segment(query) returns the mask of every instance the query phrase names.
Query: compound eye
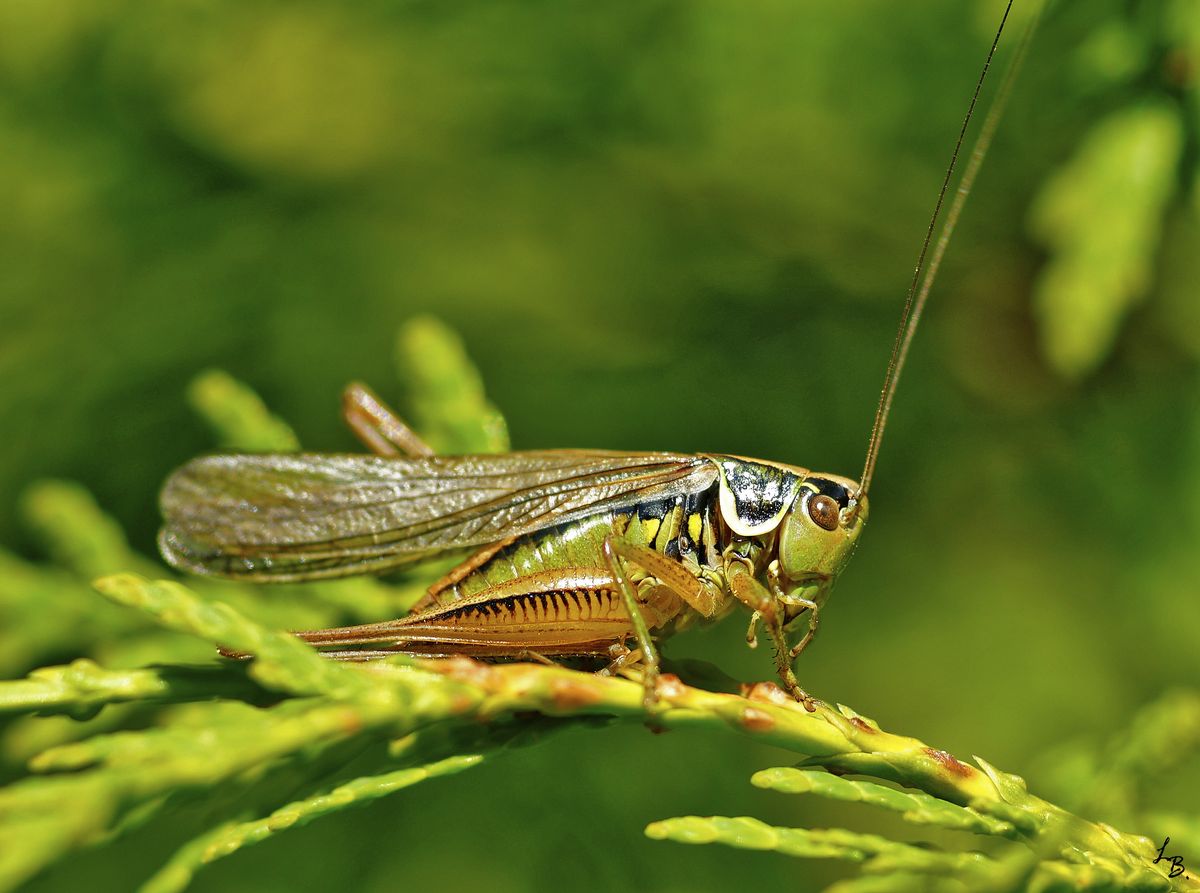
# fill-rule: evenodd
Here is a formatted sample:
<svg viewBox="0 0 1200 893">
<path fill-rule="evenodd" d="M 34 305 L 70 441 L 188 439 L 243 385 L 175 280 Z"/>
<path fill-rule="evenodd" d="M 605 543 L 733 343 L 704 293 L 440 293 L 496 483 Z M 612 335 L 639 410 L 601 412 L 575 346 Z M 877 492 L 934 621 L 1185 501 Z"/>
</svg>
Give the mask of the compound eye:
<svg viewBox="0 0 1200 893">
<path fill-rule="evenodd" d="M 839 507 L 837 502 L 832 498 L 826 495 L 815 495 L 808 500 L 808 512 L 812 520 L 821 528 L 828 531 L 836 530 L 839 522 Z"/>
</svg>

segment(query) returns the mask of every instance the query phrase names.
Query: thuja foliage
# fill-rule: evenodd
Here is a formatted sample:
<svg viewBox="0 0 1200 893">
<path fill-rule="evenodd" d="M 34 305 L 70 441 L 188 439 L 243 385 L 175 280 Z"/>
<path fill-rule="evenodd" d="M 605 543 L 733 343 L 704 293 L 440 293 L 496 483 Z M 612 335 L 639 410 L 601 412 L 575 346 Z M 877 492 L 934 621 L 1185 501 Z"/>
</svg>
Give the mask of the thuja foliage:
<svg viewBox="0 0 1200 893">
<path fill-rule="evenodd" d="M 478 764 L 508 746 L 529 744 L 566 727 L 621 721 L 744 735 L 795 753 L 798 765 L 759 771 L 751 783 L 784 794 L 809 794 L 893 812 L 914 824 L 963 834 L 958 843 L 915 844 L 849 830 L 776 827 L 750 817 L 682 817 L 655 822 L 645 830 L 651 838 L 725 845 L 858 863 L 863 873 L 838 890 L 1018 889 L 1041 890 L 1197 890 L 1194 874 L 1170 878 L 1151 841 L 1083 817 L 1106 807 L 1137 828 L 1195 829 L 1197 817 L 1141 815 L 1137 805 L 1139 780 L 1200 750 L 1200 693 L 1176 692 L 1146 711 L 1127 736 L 1093 759 L 1074 786 L 1077 814 L 1030 793 L 1021 779 L 974 757 L 973 765 L 915 739 L 891 733 L 846 707 L 821 704 L 811 714 L 770 683 L 732 694 L 706 691 L 667 676 L 654 715 L 647 716 L 638 682 L 536 664 L 488 665 L 464 659 L 434 661 L 402 657 L 358 666 L 326 660 L 282 629 L 400 614 L 418 597 L 435 570 L 393 586 L 364 578 L 295 588 L 285 600 L 261 598 L 252 587 L 199 580 L 163 580 L 160 566 L 130 551 L 120 531 L 78 486 L 54 482 L 33 486 L 23 508 L 59 565 L 49 569 L 0 553 L 0 668 L 9 676 L 65 653 L 89 655 L 0 684 L 0 713 L 11 717 L 1 742 L 7 757 L 24 761 L 28 771 L 0 791 L 0 890 L 11 890 L 75 849 L 100 846 L 185 804 L 202 803 L 210 824 L 140 885 L 143 893 L 182 891 L 203 866 L 294 827 Z M 455 337 L 432 321 L 419 319 L 400 333 L 398 354 L 418 428 L 442 451 L 482 451 L 506 448 L 505 427 Z M 296 436 L 245 388 L 219 372 L 198 377 L 189 398 L 227 448 L 294 449 Z M 254 655 L 244 664 L 214 659 L 217 645 Z"/>
</svg>

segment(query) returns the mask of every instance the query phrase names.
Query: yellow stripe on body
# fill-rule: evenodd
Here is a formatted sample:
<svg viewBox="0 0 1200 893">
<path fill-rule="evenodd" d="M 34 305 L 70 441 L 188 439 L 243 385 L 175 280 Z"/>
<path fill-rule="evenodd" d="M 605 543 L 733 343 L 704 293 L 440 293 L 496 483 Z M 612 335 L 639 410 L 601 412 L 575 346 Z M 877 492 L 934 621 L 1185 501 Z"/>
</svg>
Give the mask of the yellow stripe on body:
<svg viewBox="0 0 1200 893">
<path fill-rule="evenodd" d="M 654 518 L 645 518 L 640 520 L 644 537 L 647 544 L 653 544 L 661 525 L 660 519 Z"/>
<path fill-rule="evenodd" d="M 668 544 L 677 539 L 683 523 L 683 507 L 677 504 L 665 515 L 656 537 L 649 543 L 656 551 L 665 552 Z"/>
</svg>

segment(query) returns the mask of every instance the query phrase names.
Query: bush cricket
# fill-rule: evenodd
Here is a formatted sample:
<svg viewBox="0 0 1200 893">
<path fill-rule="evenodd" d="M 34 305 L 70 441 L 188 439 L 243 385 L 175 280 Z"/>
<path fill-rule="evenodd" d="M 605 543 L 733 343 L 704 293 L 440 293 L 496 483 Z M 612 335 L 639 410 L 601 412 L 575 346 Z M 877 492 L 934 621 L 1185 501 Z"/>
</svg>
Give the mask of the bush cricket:
<svg viewBox="0 0 1200 893">
<path fill-rule="evenodd" d="M 727 455 L 554 450 L 440 457 L 364 386 L 353 384 L 344 392 L 344 419 L 373 454 L 221 454 L 195 458 L 173 473 L 163 488 L 160 551 L 171 565 L 190 572 L 265 582 L 292 582 L 395 570 L 426 559 L 462 551 L 465 559 L 432 587 L 407 617 L 364 625 L 295 633 L 337 659 L 366 660 L 399 652 L 432 656 L 465 655 L 487 658 L 593 657 L 607 660 L 607 673 L 640 665 L 647 705 L 653 704 L 659 661 L 655 640 L 698 620 L 714 620 L 741 604 L 750 611 L 749 642 L 761 625 L 774 647 L 776 668 L 785 688 L 813 709 L 793 670 L 794 660 L 812 640 L 832 584 L 849 559 L 868 519 L 868 491 L 899 374 L 947 242 L 991 137 L 1031 31 L 1031 24 L 992 106 L 936 244 L 933 237 L 969 123 L 1012 5 L 1010 0 L 977 84 L 925 237 L 890 360 L 860 480 L 773 462 Z"/>
</svg>

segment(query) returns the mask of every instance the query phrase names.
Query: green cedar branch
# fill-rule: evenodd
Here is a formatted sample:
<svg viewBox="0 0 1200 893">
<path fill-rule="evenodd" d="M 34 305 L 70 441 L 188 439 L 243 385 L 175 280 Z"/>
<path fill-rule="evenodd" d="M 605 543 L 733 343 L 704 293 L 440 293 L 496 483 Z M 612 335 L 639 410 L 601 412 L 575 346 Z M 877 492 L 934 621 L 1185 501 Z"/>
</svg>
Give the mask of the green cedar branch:
<svg viewBox="0 0 1200 893">
<path fill-rule="evenodd" d="M 1134 880 L 1162 878 L 1163 872 L 1151 864 L 1155 850 L 1151 841 L 1084 820 L 1029 793 L 1020 777 L 1004 773 L 977 757 L 975 767 L 914 738 L 892 734 L 848 708 L 820 704 L 810 713 L 772 684 L 760 684 L 737 696 L 688 687 L 672 677 L 662 681 L 659 704 L 647 714 L 637 682 L 583 673 L 560 667 L 529 664 L 489 665 L 466 659 L 422 660 L 403 658 L 358 665 L 331 662 L 290 635 L 261 628 L 222 604 L 206 603 L 179 583 L 148 581 L 133 575 L 120 575 L 100 581 L 97 587 L 112 599 L 145 611 L 173 630 L 195 634 L 222 646 L 256 655 L 248 672 L 259 684 L 286 695 L 322 695 L 331 710 L 348 710 L 347 722 L 395 737 L 438 723 L 497 722 L 530 712 L 558 718 L 607 717 L 651 723 L 661 728 L 696 727 L 731 730 L 802 755 L 801 765 L 895 782 L 971 810 L 998 832 L 1004 823 L 1031 841 L 1053 842 L 1059 860 Z"/>
<path fill-rule="evenodd" d="M 284 701 L 263 710 L 244 705 L 236 721 L 199 727 L 176 723 L 149 730 L 102 735 L 48 750 L 31 761 L 31 768 L 48 776 L 25 779 L 0 792 L 0 890 L 78 845 L 102 840 L 139 811 L 153 811 L 171 792 L 250 782 L 280 760 L 306 761 L 352 739 L 390 741 L 434 729 L 445 736 L 443 753 L 422 749 L 422 760 L 430 763 L 466 752 L 446 730 L 491 728 L 507 736 L 524 722 L 543 732 L 531 715 L 573 722 L 613 719 L 648 723 L 664 729 L 691 727 L 732 731 L 801 755 L 801 765 L 895 782 L 971 810 L 998 833 L 1005 823 L 1037 849 L 1052 847 L 1051 861 L 1070 877 L 1123 878 L 1131 888 L 1171 889 L 1153 861 L 1155 844 L 1082 819 L 1028 793 L 1022 780 L 977 758 L 975 767 L 913 738 L 892 734 L 848 708 L 819 704 L 811 714 L 772 684 L 759 684 L 736 696 L 692 688 L 669 676 L 661 682 L 659 704 L 647 714 L 638 682 L 534 664 L 487 665 L 464 658 L 437 661 L 403 658 L 358 665 L 331 662 L 292 636 L 259 626 L 222 603 L 207 602 L 183 585 L 122 574 L 99 581 L 98 588 L 113 600 L 148 614 L 162 626 L 253 655 L 245 675 Z M 205 695 L 170 667 L 110 675 L 87 664 L 15 683 L 47 686 L 40 696 L 24 688 L 26 705 L 85 710 L 141 692 L 149 697 L 186 699 Z M 891 854 L 899 875 L 932 866 L 891 850 L 875 852 L 873 858 Z M 934 867 L 957 870 L 966 864 L 957 856 Z M 69 830 L 54 822 L 66 810 L 73 814 Z M 860 786 L 853 793 L 881 799 L 880 791 Z M 1198 889 L 1191 879 L 1175 881 L 1175 889 Z"/>
</svg>

